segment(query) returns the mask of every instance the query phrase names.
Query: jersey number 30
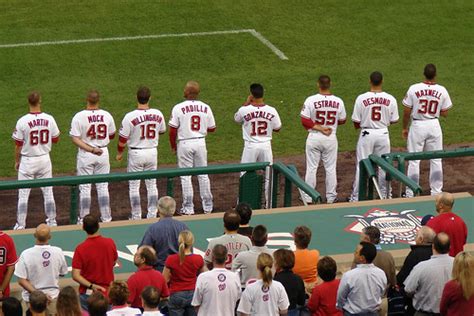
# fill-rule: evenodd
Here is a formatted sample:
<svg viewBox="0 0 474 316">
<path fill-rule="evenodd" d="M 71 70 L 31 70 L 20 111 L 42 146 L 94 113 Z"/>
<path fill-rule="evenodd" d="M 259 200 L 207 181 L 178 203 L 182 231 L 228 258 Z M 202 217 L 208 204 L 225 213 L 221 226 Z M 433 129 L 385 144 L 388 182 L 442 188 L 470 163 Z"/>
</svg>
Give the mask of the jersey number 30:
<svg viewBox="0 0 474 316">
<path fill-rule="evenodd" d="M 420 104 L 420 109 L 419 107 L 418 113 L 424 114 L 428 113 L 429 114 L 435 114 L 437 113 L 438 105 L 438 101 L 434 100 L 429 100 L 421 99 L 419 100 Z"/>
</svg>

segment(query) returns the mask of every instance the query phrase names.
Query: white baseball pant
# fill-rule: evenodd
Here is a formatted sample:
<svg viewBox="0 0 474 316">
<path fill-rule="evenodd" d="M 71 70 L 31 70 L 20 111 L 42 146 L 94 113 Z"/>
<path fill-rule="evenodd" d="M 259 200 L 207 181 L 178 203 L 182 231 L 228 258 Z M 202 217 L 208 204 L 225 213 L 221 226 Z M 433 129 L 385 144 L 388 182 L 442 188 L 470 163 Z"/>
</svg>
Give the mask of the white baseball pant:
<svg viewBox="0 0 474 316">
<path fill-rule="evenodd" d="M 20 162 L 18 173 L 18 180 L 27 180 L 47 178 L 52 178 L 52 167 L 49 154 L 33 157 L 22 156 Z M 56 207 L 52 187 L 42 187 L 41 189 L 43 194 L 44 204 L 44 208 L 47 219 L 46 222 L 49 226 L 56 226 Z M 29 194 L 31 190 L 29 187 L 24 189 L 19 189 L 19 196 L 17 212 L 17 221 L 16 228 L 25 228 L 27 215 Z"/>
<path fill-rule="evenodd" d="M 128 161 L 127 172 L 136 172 L 153 170 L 157 169 L 157 148 L 135 149 L 129 149 L 128 154 Z M 141 219 L 142 215 L 140 193 L 140 180 L 129 180 L 129 192 L 131 207 L 131 220 Z M 158 192 L 156 184 L 156 179 L 146 179 L 145 183 L 147 191 L 148 204 L 147 209 L 147 218 L 156 218 L 157 214 L 157 206 Z"/>
<path fill-rule="evenodd" d="M 181 168 L 202 167 L 207 166 L 207 150 L 205 140 L 205 138 L 195 138 L 197 139 L 180 140 L 177 145 L 177 149 L 178 167 Z M 193 188 L 191 178 L 191 176 L 181 176 L 181 182 L 183 199 L 181 213 L 189 215 L 194 214 L 193 194 Z M 211 192 L 209 179 L 208 175 L 198 175 L 199 189 L 204 213 L 210 213 L 213 209 L 213 196 Z"/>
<path fill-rule="evenodd" d="M 316 188 L 317 180 L 317 171 L 321 158 L 325 169 L 326 177 L 326 197 L 327 203 L 333 203 L 337 197 L 337 178 L 336 171 L 337 159 L 338 143 L 336 134 L 332 133 L 329 137 L 321 133 L 309 133 L 306 142 L 306 169 L 305 182 L 313 188 Z M 307 203 L 311 203 L 312 199 L 306 193 L 302 192 L 304 198 Z"/>
<path fill-rule="evenodd" d="M 408 136 L 407 145 L 408 152 L 434 151 L 443 149 L 442 132 L 438 119 L 434 119 L 430 120 L 413 120 L 410 127 Z M 441 194 L 443 185 L 443 180 L 442 159 L 430 159 L 430 181 L 431 195 Z M 408 163 L 407 176 L 417 183 L 419 183 L 419 171 L 420 161 L 418 160 L 410 160 Z M 407 187 L 406 192 L 406 197 L 413 197 L 414 195 L 413 191 Z"/>
<path fill-rule="evenodd" d="M 390 153 L 390 141 L 388 129 L 384 128 L 385 129 L 362 129 L 359 138 L 357 145 L 356 154 L 357 158 L 355 178 L 353 185 L 353 190 L 350 199 L 351 202 L 358 201 L 359 191 L 359 162 L 364 159 L 368 158 L 370 154 L 375 154 L 380 156 L 383 154 Z M 378 182 L 382 196 L 385 198 L 387 195 L 387 186 L 385 176 L 386 175 L 385 171 L 379 168 L 378 173 Z M 391 189 L 388 196 L 391 197 Z"/>
<path fill-rule="evenodd" d="M 77 174 L 80 175 L 107 174 L 110 172 L 109 154 L 107 148 L 104 146 L 102 155 L 98 156 L 91 153 L 80 150 L 77 157 Z M 108 183 L 96 183 L 99 207 L 101 215 L 102 222 L 109 222 L 112 220 L 110 206 Z M 90 213 L 91 197 L 91 184 L 84 184 L 79 185 L 80 197 L 80 208 L 79 223 L 81 223 L 83 218 Z"/>
</svg>

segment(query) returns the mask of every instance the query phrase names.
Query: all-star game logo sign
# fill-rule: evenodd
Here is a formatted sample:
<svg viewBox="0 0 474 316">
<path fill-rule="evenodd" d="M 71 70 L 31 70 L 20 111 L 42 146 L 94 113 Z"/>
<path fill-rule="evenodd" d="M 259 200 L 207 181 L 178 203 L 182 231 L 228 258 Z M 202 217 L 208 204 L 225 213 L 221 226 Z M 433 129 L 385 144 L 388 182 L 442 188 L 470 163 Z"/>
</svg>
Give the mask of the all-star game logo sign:
<svg viewBox="0 0 474 316">
<path fill-rule="evenodd" d="M 376 208 L 367 211 L 364 215 L 346 215 L 343 217 L 356 218 L 357 220 L 345 228 L 346 231 L 354 233 L 361 233 L 364 227 L 374 226 L 380 229 L 381 235 L 381 244 L 393 244 L 397 242 L 415 244 L 416 233 L 421 226 L 421 217 L 418 217 L 413 214 L 417 210 L 406 210 L 399 213 Z"/>
</svg>

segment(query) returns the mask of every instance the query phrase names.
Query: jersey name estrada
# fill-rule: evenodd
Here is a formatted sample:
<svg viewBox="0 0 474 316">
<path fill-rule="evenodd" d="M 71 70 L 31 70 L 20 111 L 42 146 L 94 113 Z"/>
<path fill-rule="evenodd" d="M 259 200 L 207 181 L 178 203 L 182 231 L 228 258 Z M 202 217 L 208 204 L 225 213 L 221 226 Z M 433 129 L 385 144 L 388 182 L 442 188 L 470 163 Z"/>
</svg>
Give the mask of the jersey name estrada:
<svg viewBox="0 0 474 316">
<path fill-rule="evenodd" d="M 383 92 L 367 92 L 358 96 L 355 102 L 353 115 L 352 116 L 352 121 L 360 123 L 361 128 L 378 129 L 387 128 L 390 124 L 398 121 L 399 117 L 397 103 L 396 99 L 390 94 Z"/>
<path fill-rule="evenodd" d="M 318 124 L 324 127 L 328 127 L 332 129 L 334 134 L 336 133 L 338 122 L 346 120 L 346 113 L 344 103 L 340 98 L 333 95 L 317 94 L 307 98 L 304 103 L 304 105 L 300 115 L 305 118 L 311 119 L 316 124 Z M 314 130 L 307 130 L 310 132 L 318 132 Z"/>
<path fill-rule="evenodd" d="M 13 139 L 23 144 L 21 155 L 28 156 L 39 156 L 47 154 L 51 151 L 52 143 L 52 139 L 59 137 L 60 132 L 54 119 L 50 114 L 42 113 L 29 113 L 20 118 L 12 135 Z"/>
<path fill-rule="evenodd" d="M 140 110 L 138 109 L 126 114 L 122 122 L 119 132 L 120 136 L 127 139 L 127 143 L 129 147 L 138 148 L 153 148 L 158 146 L 159 138 L 159 134 L 163 134 L 166 130 L 166 125 L 163 114 L 158 109 L 152 109 Z"/>
<path fill-rule="evenodd" d="M 235 121 L 242 124 L 243 140 L 250 142 L 258 143 L 271 141 L 273 131 L 281 129 L 281 120 L 277 111 L 274 107 L 267 105 L 260 106 L 250 105 L 240 107 L 234 116 Z"/>
<path fill-rule="evenodd" d="M 178 141 L 188 139 L 199 138 L 206 137 L 208 129 L 214 129 L 216 125 L 213 113 L 209 105 L 197 100 L 187 100 L 174 106 L 172 112 L 171 117 L 168 125 L 178 129 L 177 139 Z"/>
<path fill-rule="evenodd" d="M 403 105 L 412 109 L 411 116 L 413 119 L 420 120 L 434 119 L 439 117 L 441 111 L 445 111 L 452 107 L 452 103 L 449 94 L 445 87 L 434 83 L 423 82 L 412 85 L 409 89 L 403 100 Z"/>
<path fill-rule="evenodd" d="M 110 143 L 110 138 L 115 134 L 116 130 L 115 124 L 113 118 L 109 112 L 100 109 L 98 110 L 84 110 L 76 114 L 73 118 L 71 125 L 70 136 L 74 137 L 78 137 L 87 144 L 93 147 L 105 147 Z"/>
</svg>

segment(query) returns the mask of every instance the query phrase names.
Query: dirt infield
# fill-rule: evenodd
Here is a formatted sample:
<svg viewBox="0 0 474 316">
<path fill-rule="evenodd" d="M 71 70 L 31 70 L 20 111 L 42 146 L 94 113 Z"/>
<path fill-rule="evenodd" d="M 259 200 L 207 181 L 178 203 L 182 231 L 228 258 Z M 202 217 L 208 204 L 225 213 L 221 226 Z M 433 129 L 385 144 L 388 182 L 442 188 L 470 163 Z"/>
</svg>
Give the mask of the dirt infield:
<svg viewBox="0 0 474 316">
<path fill-rule="evenodd" d="M 444 178 L 444 190 L 450 192 L 468 192 L 474 195 L 474 157 L 463 157 L 443 160 Z M 232 208 L 236 203 L 238 191 L 239 174 L 223 174 L 210 176 L 216 212 Z M 337 171 L 338 175 L 338 197 L 339 201 L 345 201 L 350 195 L 355 167 L 355 152 L 343 152 L 338 155 Z M 128 193 L 128 183 L 123 182 L 109 184 L 113 219 L 120 220 L 127 219 L 130 213 Z M 2 210 L 0 214 L 0 230 L 11 229 L 15 222 L 17 199 L 17 191 L 2 191 L 0 195 Z M 30 196 L 27 226 L 34 227 L 44 220 L 42 195 L 40 189 L 33 189 Z M 58 187 L 54 190 L 58 213 L 58 221 L 60 225 L 69 223 L 70 190 L 66 187 Z M 295 164 L 301 177 L 304 177 L 305 167 L 305 155 L 299 155 L 274 159 L 287 164 Z M 424 190 L 423 195 L 429 195 L 429 161 L 421 161 L 421 185 Z M 325 197 L 324 178 L 324 170 L 321 166 L 318 173 L 318 181 L 317 190 Z M 179 208 L 181 200 L 180 178 L 174 178 L 175 194 Z M 195 180 L 195 192 L 194 199 L 197 214 L 202 212 L 196 178 Z M 159 195 L 164 195 L 166 191 L 166 180 L 158 180 Z M 142 208 L 146 211 L 146 191 L 142 183 Z M 460 144 L 448 146 L 449 149 L 464 147 L 474 147 L 474 144 Z M 298 199 L 298 195 L 295 188 L 293 196 L 293 205 L 303 205 Z M 93 197 L 92 212 L 98 214 L 95 193 L 93 189 Z M 399 188 L 396 182 L 393 187 L 393 197 L 399 197 Z M 234 163 L 237 161 L 225 161 L 212 164 Z M 176 167 L 173 165 L 163 165 L 159 167 Z M 401 148 L 396 148 L 392 151 L 401 151 Z M 118 172 L 122 170 L 114 170 Z"/>
</svg>

